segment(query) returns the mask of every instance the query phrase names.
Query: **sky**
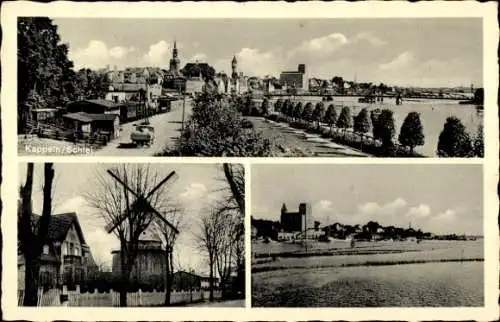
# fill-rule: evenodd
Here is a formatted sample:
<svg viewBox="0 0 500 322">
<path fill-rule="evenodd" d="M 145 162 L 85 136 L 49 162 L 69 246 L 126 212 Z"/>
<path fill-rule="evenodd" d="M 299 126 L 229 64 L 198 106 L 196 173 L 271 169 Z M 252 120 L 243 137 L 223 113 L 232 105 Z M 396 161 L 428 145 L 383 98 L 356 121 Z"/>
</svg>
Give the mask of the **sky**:
<svg viewBox="0 0 500 322">
<path fill-rule="evenodd" d="M 345 79 L 404 86 L 469 86 L 473 82 L 476 88 L 482 85 L 482 47 L 482 20 L 478 18 L 448 18 L 306 19 L 162 19 L 58 18 L 53 20 L 57 26 L 63 42 L 69 44 L 70 56 L 76 67 L 100 68 L 107 66 L 121 68 L 128 66 L 156 66 L 168 68 L 173 42 L 177 41 L 182 66 L 188 62 L 207 62 L 219 72 L 229 73 L 233 55 L 237 56 L 239 71 L 250 76 L 278 75 L 281 71 L 296 70 L 299 63 L 305 63 L 307 72 L 311 77 L 328 78 L 338 75 Z"/>
<path fill-rule="evenodd" d="M 175 169 L 178 176 L 177 180 L 171 182 L 167 192 L 171 198 L 177 200 L 179 207 L 183 209 L 181 222 L 179 228 L 180 232 L 174 253 L 174 259 L 178 264 L 177 269 L 186 270 L 193 270 L 200 274 L 207 274 L 205 258 L 195 241 L 195 235 L 199 233 L 200 217 L 214 201 L 221 197 L 221 188 L 225 187 L 222 170 L 216 164 L 151 164 L 152 169 L 165 176 Z M 109 234 L 104 230 L 105 222 L 96 210 L 90 207 L 83 195 L 96 187 L 96 177 L 98 173 L 106 175 L 104 171 L 117 165 L 113 164 L 96 164 L 80 163 L 76 164 L 54 163 L 55 175 L 53 189 L 53 214 L 68 212 L 76 212 L 87 243 L 90 247 L 93 256 L 98 264 L 103 264 L 110 268 L 111 264 L 111 250 L 119 249 L 119 242 L 114 234 Z M 43 164 L 36 162 L 34 173 L 33 200 L 33 209 L 35 213 L 41 214 L 43 201 Z M 20 164 L 19 171 L 19 186 L 26 181 L 26 164 Z"/>
<path fill-rule="evenodd" d="M 372 219 L 385 226 L 408 227 L 438 234 L 449 233 L 483 235 L 483 177 L 481 165 L 299 165 L 294 165 L 253 165 L 251 170 L 252 182 L 252 216 L 256 219 L 265 219 L 279 221 L 281 205 L 285 202 L 289 211 L 296 211 L 300 202 L 309 202 L 312 207 L 312 216 L 322 224 L 339 222 L 343 224 L 365 224 Z"/>
</svg>

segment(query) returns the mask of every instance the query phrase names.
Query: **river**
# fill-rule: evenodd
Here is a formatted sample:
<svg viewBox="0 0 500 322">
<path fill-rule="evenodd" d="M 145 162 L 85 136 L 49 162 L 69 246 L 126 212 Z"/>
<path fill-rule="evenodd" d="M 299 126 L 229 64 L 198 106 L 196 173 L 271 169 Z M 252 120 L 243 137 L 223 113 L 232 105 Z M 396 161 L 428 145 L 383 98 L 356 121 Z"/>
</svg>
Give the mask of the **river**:
<svg viewBox="0 0 500 322">
<path fill-rule="evenodd" d="M 384 266 L 365 266 L 342 268 L 337 267 L 317 269 L 294 269 L 252 274 L 252 306 L 257 307 L 407 307 L 442 307 L 483 306 L 484 301 L 483 288 L 483 262 L 453 262 L 449 263 L 437 263 L 411 264 Z"/>
</svg>

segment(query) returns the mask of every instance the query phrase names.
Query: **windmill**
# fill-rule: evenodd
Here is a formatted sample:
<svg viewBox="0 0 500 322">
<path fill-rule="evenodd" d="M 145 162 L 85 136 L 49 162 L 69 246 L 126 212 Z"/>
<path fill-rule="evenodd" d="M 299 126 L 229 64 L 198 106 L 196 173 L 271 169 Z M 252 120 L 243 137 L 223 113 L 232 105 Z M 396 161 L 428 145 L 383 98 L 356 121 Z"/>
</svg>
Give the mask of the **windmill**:
<svg viewBox="0 0 500 322">
<path fill-rule="evenodd" d="M 105 230 L 110 233 L 115 229 L 127 218 L 130 213 L 137 211 L 146 212 L 150 212 L 154 214 L 158 218 L 162 221 L 177 234 L 179 233 L 178 229 L 162 216 L 163 215 L 150 204 L 150 199 L 157 190 L 167 182 L 172 179 L 177 179 L 177 175 L 174 170 L 166 177 L 161 181 L 151 190 L 147 193 L 140 193 L 132 189 L 115 174 L 111 170 L 107 170 L 108 174 L 114 179 L 118 182 L 129 192 L 136 197 L 136 199 L 130 212 L 126 212 L 105 226 Z"/>
</svg>

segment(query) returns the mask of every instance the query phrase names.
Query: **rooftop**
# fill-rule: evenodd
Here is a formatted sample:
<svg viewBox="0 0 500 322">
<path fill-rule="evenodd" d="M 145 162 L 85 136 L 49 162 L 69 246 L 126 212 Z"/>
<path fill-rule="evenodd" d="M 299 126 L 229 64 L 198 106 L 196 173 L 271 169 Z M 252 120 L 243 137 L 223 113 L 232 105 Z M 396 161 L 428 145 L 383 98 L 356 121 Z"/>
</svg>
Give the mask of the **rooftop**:
<svg viewBox="0 0 500 322">
<path fill-rule="evenodd" d="M 119 116 L 116 114 L 92 114 L 84 112 L 77 112 L 75 113 L 69 113 L 62 116 L 66 118 L 75 120 L 86 123 L 90 123 L 96 121 L 113 121 Z"/>
</svg>

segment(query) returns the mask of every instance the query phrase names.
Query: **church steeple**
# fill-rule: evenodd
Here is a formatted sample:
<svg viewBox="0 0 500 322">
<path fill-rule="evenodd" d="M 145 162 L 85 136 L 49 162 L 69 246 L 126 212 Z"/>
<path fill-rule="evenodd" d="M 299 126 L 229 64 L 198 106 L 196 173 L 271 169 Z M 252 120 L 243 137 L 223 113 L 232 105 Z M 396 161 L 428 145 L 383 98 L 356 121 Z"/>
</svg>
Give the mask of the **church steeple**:
<svg viewBox="0 0 500 322">
<path fill-rule="evenodd" d="M 178 52 L 176 44 L 176 40 L 174 40 L 174 44 L 173 51 L 172 56 L 173 54 L 173 58 L 177 58 L 178 54 Z"/>
<path fill-rule="evenodd" d="M 178 52 L 176 42 L 175 40 L 172 52 L 172 57 L 170 60 L 170 65 L 169 69 L 171 73 L 176 74 L 174 75 L 179 74 L 180 65 L 180 61 L 178 57 Z"/>
</svg>

